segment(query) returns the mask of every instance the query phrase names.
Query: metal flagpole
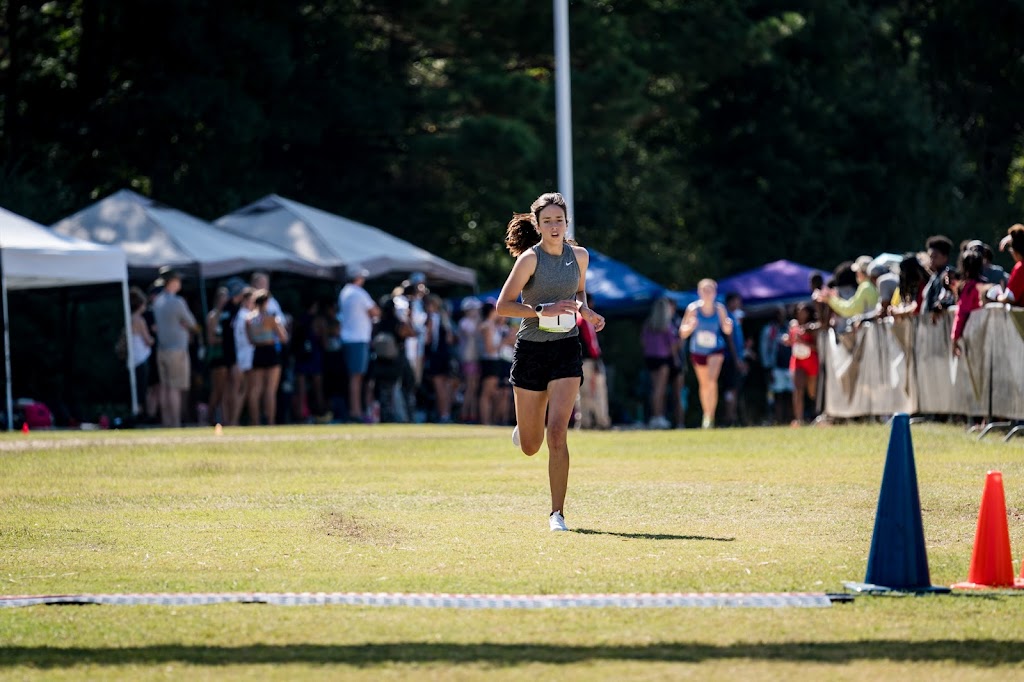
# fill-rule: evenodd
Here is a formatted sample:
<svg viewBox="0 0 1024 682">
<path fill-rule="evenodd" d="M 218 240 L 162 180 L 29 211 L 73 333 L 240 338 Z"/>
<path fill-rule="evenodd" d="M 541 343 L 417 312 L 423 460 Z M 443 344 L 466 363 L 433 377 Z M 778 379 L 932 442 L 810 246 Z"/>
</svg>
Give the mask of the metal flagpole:
<svg viewBox="0 0 1024 682">
<path fill-rule="evenodd" d="M 135 372 L 135 360 L 132 341 L 132 311 L 130 305 L 130 296 L 127 275 L 121 281 L 123 310 L 125 316 L 126 366 L 128 371 L 131 402 L 131 411 L 134 418 L 141 413 L 141 409 Z"/>
<path fill-rule="evenodd" d="M 566 201 L 569 217 L 574 219 L 572 148 L 571 125 L 571 112 L 569 51 L 568 0 L 553 0 L 554 4 L 556 116 L 556 128 L 558 179 L 559 190 Z M 567 228 L 567 238 L 575 238 L 574 222 L 570 222 Z"/>
</svg>

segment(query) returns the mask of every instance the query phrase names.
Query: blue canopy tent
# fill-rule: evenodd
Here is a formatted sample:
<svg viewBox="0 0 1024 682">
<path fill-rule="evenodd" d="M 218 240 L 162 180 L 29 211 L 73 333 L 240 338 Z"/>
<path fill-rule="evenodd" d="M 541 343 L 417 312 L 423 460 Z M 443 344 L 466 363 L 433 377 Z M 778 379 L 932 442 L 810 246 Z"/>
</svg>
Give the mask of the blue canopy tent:
<svg viewBox="0 0 1024 682">
<path fill-rule="evenodd" d="M 743 298 L 745 311 L 750 314 L 772 313 L 778 305 L 786 305 L 810 300 L 810 277 L 814 274 L 820 274 L 827 280 L 829 274 L 821 270 L 786 260 L 779 260 L 718 280 L 718 288 L 720 297 L 733 292 L 740 294 Z M 684 292 L 668 292 L 681 307 L 697 299 L 695 290 Z"/>
<path fill-rule="evenodd" d="M 627 315 L 632 314 L 646 314 L 654 300 L 664 293 L 664 288 L 626 265 L 592 249 L 588 249 L 590 258 L 587 274 L 587 286 L 593 308 L 603 314 Z M 500 292 L 500 288 L 478 294 L 471 297 L 483 301 L 496 299 Z"/>
<path fill-rule="evenodd" d="M 632 269 L 628 266 L 601 253 L 591 249 L 587 277 L 587 286 L 594 308 L 600 312 L 623 314 L 640 312 L 646 314 L 654 301 L 664 293 L 663 287 Z"/>
</svg>

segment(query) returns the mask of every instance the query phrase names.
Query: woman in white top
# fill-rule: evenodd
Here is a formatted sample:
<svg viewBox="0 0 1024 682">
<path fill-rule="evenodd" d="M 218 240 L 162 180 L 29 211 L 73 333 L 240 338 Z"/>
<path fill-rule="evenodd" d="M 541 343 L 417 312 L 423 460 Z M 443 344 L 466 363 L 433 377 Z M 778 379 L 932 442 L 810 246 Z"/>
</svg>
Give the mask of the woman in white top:
<svg viewBox="0 0 1024 682">
<path fill-rule="evenodd" d="M 232 369 L 235 374 L 233 385 L 237 387 L 238 393 L 231 402 L 232 413 L 228 422 L 232 425 L 238 425 L 242 409 L 248 390 L 247 374 L 252 368 L 255 348 L 249 338 L 247 330 L 248 321 L 252 318 L 255 313 L 253 299 L 253 289 L 246 287 L 243 291 L 239 309 L 231 323 L 236 346 L 236 363 Z"/>
<path fill-rule="evenodd" d="M 130 339 L 136 380 L 137 395 L 145 397 L 148 387 L 148 376 L 149 360 L 155 341 L 151 335 L 143 314 L 147 306 L 147 298 L 139 287 L 132 287 L 129 296 L 132 313 L 131 318 L 131 335 Z M 139 409 L 137 404 L 135 412 Z"/>
<path fill-rule="evenodd" d="M 477 339 L 477 332 L 480 322 L 480 310 L 482 305 L 480 301 L 468 296 L 462 303 L 461 308 L 464 314 L 458 325 L 458 333 L 460 353 L 460 367 L 464 382 L 464 399 L 460 417 L 463 422 L 476 423 L 479 419 L 479 393 L 481 372 L 480 351 Z"/>
</svg>

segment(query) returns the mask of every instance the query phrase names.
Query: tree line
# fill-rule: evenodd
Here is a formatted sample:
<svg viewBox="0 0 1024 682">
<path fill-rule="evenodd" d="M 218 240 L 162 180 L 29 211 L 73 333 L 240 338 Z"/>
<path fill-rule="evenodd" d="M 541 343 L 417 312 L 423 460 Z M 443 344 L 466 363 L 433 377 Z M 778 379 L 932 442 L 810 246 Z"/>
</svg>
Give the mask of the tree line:
<svg viewBox="0 0 1024 682">
<path fill-rule="evenodd" d="M 483 287 L 499 285 L 510 263 L 500 244 L 506 220 L 556 183 L 552 4 L 548 2 L 329 0 L 313 3 L 260 0 L 0 1 L 0 205 L 47 224 L 125 186 L 209 220 L 272 191 L 379 227 L 480 272 Z M 933 232 L 995 240 L 1019 216 L 1024 193 L 1024 140 L 1017 105 L 1024 95 L 1024 1 L 977 2 L 966 0 L 578 0 L 570 4 L 576 223 L 578 240 L 624 261 L 667 287 L 690 288 L 701 275 L 717 276 L 784 257 L 827 268 L 857 254 L 916 247 Z"/>
</svg>

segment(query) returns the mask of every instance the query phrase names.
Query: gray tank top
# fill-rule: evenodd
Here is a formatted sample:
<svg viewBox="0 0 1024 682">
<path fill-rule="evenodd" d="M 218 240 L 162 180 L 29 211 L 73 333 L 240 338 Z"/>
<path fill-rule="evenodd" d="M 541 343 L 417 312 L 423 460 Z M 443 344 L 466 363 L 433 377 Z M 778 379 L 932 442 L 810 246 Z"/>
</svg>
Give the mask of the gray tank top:
<svg viewBox="0 0 1024 682">
<path fill-rule="evenodd" d="M 539 243 L 532 247 L 537 257 L 536 271 L 522 290 L 522 301 L 531 307 L 559 300 L 574 299 L 579 287 L 580 270 L 572 246 L 564 244 L 561 256 L 553 256 L 545 252 Z M 538 317 L 524 317 L 517 334 L 518 340 L 547 342 L 578 336 L 578 327 L 573 327 L 569 332 L 551 332 L 540 330 Z"/>
</svg>

